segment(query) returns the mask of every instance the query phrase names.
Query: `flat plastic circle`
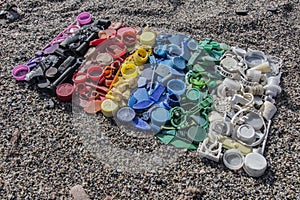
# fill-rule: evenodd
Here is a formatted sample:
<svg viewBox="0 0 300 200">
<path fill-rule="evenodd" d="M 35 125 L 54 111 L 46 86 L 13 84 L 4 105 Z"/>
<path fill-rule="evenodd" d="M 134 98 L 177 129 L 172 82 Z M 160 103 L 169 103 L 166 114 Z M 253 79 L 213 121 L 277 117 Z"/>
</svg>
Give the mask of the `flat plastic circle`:
<svg viewBox="0 0 300 200">
<path fill-rule="evenodd" d="M 88 76 L 91 80 L 95 81 L 99 81 L 101 78 L 102 76 L 103 78 L 103 69 L 101 67 L 97 66 L 93 66 L 91 67 L 87 70 Z"/>
<path fill-rule="evenodd" d="M 113 61 L 113 57 L 108 53 L 99 53 L 96 58 L 96 61 L 100 63 L 99 64 L 103 66 L 107 66 L 111 64 Z"/>
<path fill-rule="evenodd" d="M 157 126 L 161 126 L 165 124 L 166 122 L 167 121 L 168 121 L 170 116 L 169 111 L 163 108 L 158 108 L 154 109 L 151 113 L 151 120 L 153 124 Z"/>
<path fill-rule="evenodd" d="M 263 126 L 264 125 L 262 120 L 260 116 L 252 112 L 251 112 L 246 115 L 247 119 L 246 118 L 246 123 L 250 125 L 256 130 L 258 130 L 262 128 Z"/>
<path fill-rule="evenodd" d="M 263 175 L 267 167 L 267 163 L 265 157 L 258 153 L 252 152 L 254 153 L 251 153 L 247 154 L 245 158 L 244 169 L 248 175 L 255 177 L 259 177 L 259 176 Z"/>
<path fill-rule="evenodd" d="M 237 170 L 241 168 L 243 166 L 244 162 L 244 157 L 240 151 L 236 149 L 232 149 L 225 151 L 225 152 L 223 156 L 223 162 L 225 165 L 227 167 L 232 170 Z"/>
<path fill-rule="evenodd" d="M 72 78 L 72 81 L 75 83 L 81 83 L 85 82 L 86 78 L 87 80 L 86 73 L 82 72 L 78 72 L 74 74 Z"/>
<path fill-rule="evenodd" d="M 239 126 L 239 127 L 237 131 L 237 137 L 244 142 L 249 143 L 247 144 L 252 143 L 255 138 L 255 131 L 253 127 L 248 124 L 246 124 Z"/>
<path fill-rule="evenodd" d="M 238 66 L 238 62 L 234 59 L 230 57 L 227 57 L 225 58 L 220 62 L 221 66 L 222 66 L 229 71 L 235 71 L 239 69 L 240 67 Z"/>
<path fill-rule="evenodd" d="M 202 142 L 206 137 L 206 133 L 205 129 L 200 126 L 191 126 L 189 129 L 187 134 L 188 138 L 196 142 Z"/>
<path fill-rule="evenodd" d="M 265 56 L 263 52 L 259 51 L 250 51 L 245 54 L 244 59 L 249 68 L 254 67 L 267 61 L 267 57 Z"/>
<path fill-rule="evenodd" d="M 73 85 L 69 83 L 65 83 L 61 84 L 57 87 L 56 91 L 57 97 L 60 99 L 58 100 L 65 101 L 71 101 L 72 97 L 72 96 L 74 89 Z"/>
<path fill-rule="evenodd" d="M 189 89 L 186 93 L 186 96 L 188 100 L 195 101 L 201 100 L 201 93 L 198 89 L 194 88 Z"/>
<path fill-rule="evenodd" d="M 128 107 L 124 107 L 120 109 L 119 109 L 117 113 L 117 117 L 119 121 L 120 120 L 122 122 L 127 122 L 127 123 L 132 121 L 133 120 L 135 116 L 135 112 L 132 108 Z"/>
<path fill-rule="evenodd" d="M 184 94 L 186 87 L 185 83 L 182 80 L 178 79 L 172 79 L 174 80 L 170 80 L 167 84 L 168 92 L 171 94 L 176 94 L 180 96 L 180 95 Z"/>
</svg>

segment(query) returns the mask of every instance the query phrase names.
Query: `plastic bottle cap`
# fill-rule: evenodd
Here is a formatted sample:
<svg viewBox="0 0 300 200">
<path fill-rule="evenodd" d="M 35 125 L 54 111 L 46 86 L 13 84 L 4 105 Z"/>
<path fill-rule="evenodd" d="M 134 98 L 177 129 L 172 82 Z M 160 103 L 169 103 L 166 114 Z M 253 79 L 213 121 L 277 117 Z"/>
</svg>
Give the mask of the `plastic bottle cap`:
<svg viewBox="0 0 300 200">
<path fill-rule="evenodd" d="M 61 84 L 57 87 L 56 92 L 57 96 L 60 101 L 71 101 L 72 97 L 72 96 L 74 89 L 73 85 L 69 83 L 65 83 Z"/>
<path fill-rule="evenodd" d="M 100 63 L 99 64 L 103 66 L 107 66 L 111 64 L 113 62 L 113 58 L 110 54 L 106 53 L 99 53 L 96 58 L 96 61 Z"/>
<path fill-rule="evenodd" d="M 103 69 L 101 67 L 97 66 L 94 66 L 90 67 L 87 71 L 88 75 L 88 79 L 89 78 L 94 81 L 99 81 L 103 76 Z"/>
<path fill-rule="evenodd" d="M 252 152 L 254 153 L 248 153 L 250 154 L 246 155 L 244 165 L 244 169 L 247 174 L 253 177 L 258 177 L 263 175 L 267 167 L 267 163 L 265 157 L 258 153 Z"/>
<path fill-rule="evenodd" d="M 186 86 L 184 82 L 182 80 L 178 79 L 172 79 L 174 80 L 170 80 L 167 84 L 168 92 L 171 94 L 176 94 L 180 96 L 181 95 L 185 93 Z"/>
<path fill-rule="evenodd" d="M 263 120 L 258 114 L 251 112 L 246 115 L 247 119 L 246 118 L 246 123 L 250 125 L 256 130 L 258 130 L 262 128 L 264 124 Z"/>
<path fill-rule="evenodd" d="M 143 48 L 139 48 L 133 55 L 134 63 L 139 66 L 144 64 L 146 63 L 148 59 L 148 55 L 147 51 Z"/>
<path fill-rule="evenodd" d="M 180 105 L 180 103 L 181 97 L 179 95 L 175 94 L 168 94 L 167 97 L 166 101 L 167 105 L 167 106 L 171 107 L 175 107 Z"/>
<path fill-rule="evenodd" d="M 187 134 L 188 138 L 192 140 L 193 141 L 198 142 L 202 142 L 206 137 L 206 133 L 205 129 L 200 126 L 191 126 L 188 131 Z"/>
<path fill-rule="evenodd" d="M 225 151 L 225 152 L 223 156 L 223 162 L 225 165 L 227 167 L 232 170 L 238 170 L 243 166 L 244 162 L 244 157 L 240 151 L 236 149 L 232 149 Z"/>
<path fill-rule="evenodd" d="M 86 78 L 87 80 L 86 73 L 82 72 L 78 72 L 74 74 L 72 78 L 72 81 L 75 83 L 81 83 L 85 82 Z"/>
<path fill-rule="evenodd" d="M 12 71 L 12 74 L 15 79 L 19 81 L 21 81 L 25 80 L 26 74 L 29 73 L 29 69 L 28 66 L 24 65 L 18 65 L 17 67 L 16 65 Z"/>
<path fill-rule="evenodd" d="M 191 40 L 187 43 L 187 47 L 192 51 L 193 51 L 197 50 L 198 46 L 198 44 L 195 40 Z"/>
<path fill-rule="evenodd" d="M 131 31 L 127 31 L 123 33 L 122 39 L 123 43 L 127 46 L 134 46 L 136 43 L 136 36 L 135 32 Z"/>
<path fill-rule="evenodd" d="M 202 95 L 200 91 L 198 89 L 194 88 L 191 88 L 187 90 L 186 95 L 187 99 L 191 101 L 200 101 L 202 99 Z"/>
<path fill-rule="evenodd" d="M 178 56 L 172 58 L 173 66 L 175 69 L 180 70 L 184 70 L 186 66 L 185 60 Z"/>
<path fill-rule="evenodd" d="M 154 125 L 159 126 L 159 127 L 163 125 L 168 121 L 170 116 L 169 111 L 163 108 L 159 108 L 161 107 L 154 109 L 151 113 L 151 121 Z"/>
<path fill-rule="evenodd" d="M 220 63 L 221 65 L 222 66 L 229 71 L 235 71 L 239 69 L 240 67 L 238 66 L 238 62 L 234 59 L 230 57 L 225 57 L 227 58 L 222 59 Z"/>
<path fill-rule="evenodd" d="M 128 78 L 133 78 L 137 77 L 138 73 L 137 71 L 137 67 L 132 63 L 129 63 L 125 64 L 123 67 L 122 65 L 121 72 L 123 77 L 127 79 Z"/>
<path fill-rule="evenodd" d="M 101 110 L 104 116 L 108 117 L 112 117 L 114 112 L 117 111 L 118 107 L 118 106 L 115 102 L 110 99 L 107 99 L 103 101 L 101 105 Z"/>
<path fill-rule="evenodd" d="M 151 32 L 143 32 L 140 36 L 140 40 L 141 44 L 146 45 L 153 46 L 156 42 L 156 37 L 155 33 Z"/>
<path fill-rule="evenodd" d="M 229 136 L 231 131 L 230 123 L 223 120 L 223 119 L 221 120 L 217 120 L 213 121 L 210 125 L 210 131 L 213 131 L 217 133 L 218 134 L 222 135 Z"/>
<path fill-rule="evenodd" d="M 92 19 L 91 16 L 91 14 L 87 12 L 84 12 L 80 13 L 77 17 L 77 21 L 80 26 L 82 26 L 90 23 Z"/>
<path fill-rule="evenodd" d="M 260 51 L 255 51 L 251 50 L 247 52 L 244 57 L 245 62 L 249 68 L 251 68 L 261 64 L 267 62 L 267 58 L 264 53 Z"/>
<path fill-rule="evenodd" d="M 119 109 L 117 113 L 117 117 L 119 121 L 120 120 L 122 122 L 127 122 L 127 123 L 132 121 L 134 119 L 135 115 L 136 115 L 134 110 L 132 108 L 128 107 L 124 107 L 120 109 Z"/>
<path fill-rule="evenodd" d="M 237 138 L 246 143 L 249 144 L 253 143 L 255 139 L 255 131 L 253 127 L 248 124 L 244 124 L 240 126 L 239 127 L 237 131 Z"/>
</svg>

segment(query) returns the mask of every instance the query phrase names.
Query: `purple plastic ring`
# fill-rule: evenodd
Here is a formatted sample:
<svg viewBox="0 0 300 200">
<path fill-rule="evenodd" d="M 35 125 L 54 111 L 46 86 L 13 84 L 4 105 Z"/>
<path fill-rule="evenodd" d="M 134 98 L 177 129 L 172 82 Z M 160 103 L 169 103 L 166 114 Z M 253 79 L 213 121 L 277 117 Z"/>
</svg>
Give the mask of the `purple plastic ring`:
<svg viewBox="0 0 300 200">
<path fill-rule="evenodd" d="M 17 67 L 16 65 L 12 71 L 12 75 L 16 80 L 21 81 L 25 80 L 26 74 L 29 73 L 30 70 L 29 70 L 28 66 L 24 65 L 18 65 Z"/>
<path fill-rule="evenodd" d="M 80 13 L 77 17 L 77 21 L 80 26 L 82 26 L 90 23 L 92 19 L 91 16 L 91 14 L 87 12 L 84 12 Z"/>
</svg>

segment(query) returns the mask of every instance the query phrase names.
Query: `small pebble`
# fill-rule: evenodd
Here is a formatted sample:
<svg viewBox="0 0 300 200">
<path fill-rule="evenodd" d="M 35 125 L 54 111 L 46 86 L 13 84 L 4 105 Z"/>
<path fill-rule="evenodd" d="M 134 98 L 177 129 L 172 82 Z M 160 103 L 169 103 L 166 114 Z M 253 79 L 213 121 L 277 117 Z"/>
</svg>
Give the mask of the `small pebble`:
<svg viewBox="0 0 300 200">
<path fill-rule="evenodd" d="M 90 200 L 89 196 L 86 193 L 81 185 L 77 185 L 73 187 L 72 187 L 70 191 L 70 194 L 73 196 L 74 200 Z"/>
<path fill-rule="evenodd" d="M 44 108 L 49 109 L 53 109 L 55 106 L 54 101 L 50 99 L 44 104 Z"/>
<path fill-rule="evenodd" d="M 238 15 L 244 16 L 248 14 L 248 11 L 246 10 L 239 9 L 241 10 L 237 10 L 234 12 Z"/>
</svg>

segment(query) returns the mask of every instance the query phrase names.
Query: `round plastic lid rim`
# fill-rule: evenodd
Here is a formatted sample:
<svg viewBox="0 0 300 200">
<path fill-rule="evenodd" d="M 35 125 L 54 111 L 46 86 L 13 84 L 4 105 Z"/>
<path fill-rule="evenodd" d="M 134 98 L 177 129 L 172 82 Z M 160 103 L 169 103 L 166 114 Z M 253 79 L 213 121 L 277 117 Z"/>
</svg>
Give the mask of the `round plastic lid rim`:
<svg viewBox="0 0 300 200">
<path fill-rule="evenodd" d="M 56 89 L 56 93 L 58 98 L 63 101 L 67 101 L 71 99 L 72 97 L 72 96 L 74 89 L 73 85 L 69 83 L 62 83 L 64 84 L 60 84 Z M 68 89 L 65 88 L 67 87 Z"/>
<path fill-rule="evenodd" d="M 239 150 L 235 149 L 230 149 L 226 151 L 225 152 L 223 156 L 223 162 L 225 166 L 232 170 L 238 170 L 242 167 L 243 167 L 245 160 L 244 156 L 242 154 Z M 229 163 L 227 159 L 228 157 L 229 156 L 236 156 L 236 158 L 239 158 L 241 162 L 240 163 L 235 165 L 236 164 Z"/>
<path fill-rule="evenodd" d="M 90 23 L 92 19 L 91 18 L 91 14 L 88 12 L 84 12 L 80 13 L 77 17 L 77 20 L 80 26 L 81 24 L 81 26 L 84 25 L 89 24 Z"/>
<path fill-rule="evenodd" d="M 172 93 L 176 94 L 180 96 L 181 95 L 185 92 L 186 86 L 184 82 L 182 80 L 178 79 L 174 79 L 170 80 L 167 84 L 167 87 L 169 92 Z M 181 87 L 177 89 L 178 88 L 174 88 L 175 85 Z"/>
<path fill-rule="evenodd" d="M 117 113 L 117 117 L 120 121 L 125 122 L 129 122 L 133 120 L 135 116 L 135 112 L 132 108 L 128 107 L 124 107 L 120 109 L 119 109 Z M 123 113 L 127 113 L 129 115 L 123 115 Z"/>
<path fill-rule="evenodd" d="M 16 65 L 12 71 L 12 74 L 15 79 L 19 81 L 25 80 L 26 74 L 30 71 L 28 67 L 29 66 L 23 65 L 18 65 L 17 67 Z M 19 72 L 23 72 L 21 71 L 25 71 L 27 72 L 23 75 L 19 76 L 17 75 Z"/>
</svg>

